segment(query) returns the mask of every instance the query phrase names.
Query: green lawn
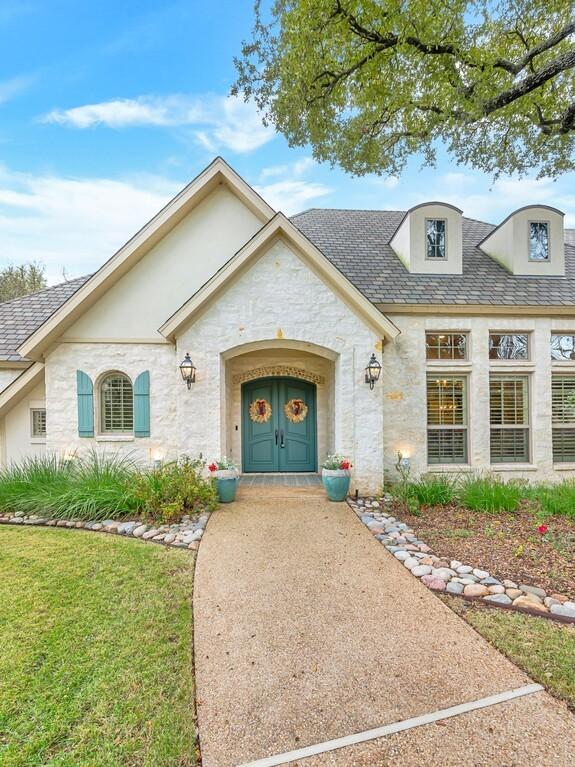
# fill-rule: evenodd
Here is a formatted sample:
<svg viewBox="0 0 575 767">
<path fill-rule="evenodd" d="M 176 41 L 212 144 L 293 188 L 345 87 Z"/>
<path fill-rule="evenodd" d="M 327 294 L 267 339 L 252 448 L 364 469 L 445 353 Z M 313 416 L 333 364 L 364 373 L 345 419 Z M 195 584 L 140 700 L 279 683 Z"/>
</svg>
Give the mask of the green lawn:
<svg viewBox="0 0 575 767">
<path fill-rule="evenodd" d="M 188 553 L 114 537 L 76 531 L 41 529 L 17 529 L 0 527 L 0 765 L 7 767 L 185 767 L 195 764 L 195 740 L 192 665 L 192 610 L 193 557 Z"/>
<path fill-rule="evenodd" d="M 575 712 L 575 625 L 562 624 L 543 618 L 517 614 L 519 613 L 484 607 L 475 604 L 465 608 L 463 601 L 455 598 L 445 597 L 445 600 L 453 610 L 463 617 L 481 634 L 498 649 L 524 670 L 537 682 L 543 685 L 554 695 L 566 701 Z"/>
</svg>

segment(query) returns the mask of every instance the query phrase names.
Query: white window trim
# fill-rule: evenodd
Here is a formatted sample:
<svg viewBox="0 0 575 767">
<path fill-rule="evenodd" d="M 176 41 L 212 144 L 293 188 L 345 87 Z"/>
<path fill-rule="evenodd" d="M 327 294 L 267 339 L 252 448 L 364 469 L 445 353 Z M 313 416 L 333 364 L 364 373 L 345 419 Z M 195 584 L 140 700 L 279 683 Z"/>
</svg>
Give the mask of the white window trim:
<svg viewBox="0 0 575 767">
<path fill-rule="evenodd" d="M 442 263 L 448 261 L 448 219 L 441 217 L 426 217 L 424 221 L 425 260 L 433 263 L 440 262 Z M 445 255 L 442 257 L 432 257 L 428 256 L 427 239 L 427 223 L 434 221 L 443 221 L 445 224 Z"/>
<path fill-rule="evenodd" d="M 444 365 L 441 371 L 434 370 L 430 375 L 438 376 L 442 373 L 447 377 L 456 377 L 464 379 L 464 389 L 465 393 L 464 412 L 466 416 L 466 423 L 462 425 L 429 425 L 428 420 L 427 377 L 426 378 L 425 396 L 426 400 L 426 427 L 425 450 L 426 462 L 428 467 L 432 467 L 438 471 L 448 471 L 467 470 L 471 469 L 471 442 L 470 409 L 471 405 L 470 388 L 470 376 L 471 366 L 467 372 L 460 369 L 449 372 L 447 367 Z M 430 430 L 454 430 L 457 429 L 465 429 L 466 451 L 467 463 L 429 463 L 428 456 L 429 458 L 428 439 Z M 469 360 L 464 361 L 469 365 Z"/>
<path fill-rule="evenodd" d="M 504 371 L 492 370 L 490 368 L 489 375 L 488 419 L 489 431 L 489 465 L 493 471 L 525 471 L 534 470 L 538 467 L 534 464 L 532 408 L 532 375 L 524 369 L 515 371 L 506 368 Z M 510 424 L 506 425 L 491 424 L 491 400 L 490 385 L 492 376 L 497 377 L 523 377 L 527 379 L 527 395 L 528 399 L 527 418 L 527 424 L 521 425 Z M 527 442 L 529 461 L 525 462 L 509 463 L 491 462 L 491 431 L 496 428 L 510 429 L 517 428 L 527 429 Z"/>
<path fill-rule="evenodd" d="M 533 219 L 527 221 L 527 249 L 528 261 L 531 263 L 550 263 L 551 259 L 551 224 L 550 220 L 540 219 Z M 546 224 L 548 233 L 548 242 L 547 259 L 540 259 L 532 258 L 530 244 L 530 228 L 531 224 Z"/>
<path fill-rule="evenodd" d="M 30 434 L 30 444 L 46 444 L 46 436 L 39 436 L 34 434 L 33 423 L 33 413 L 36 411 L 40 411 L 42 410 L 46 412 L 46 405 L 45 401 L 30 401 L 29 406 Z"/>
<path fill-rule="evenodd" d="M 132 431 L 120 432 L 107 432 L 102 430 L 102 385 L 107 378 L 115 375 L 127 378 L 132 388 L 132 398 L 134 383 L 131 376 L 127 373 L 118 369 L 114 369 L 105 371 L 98 376 L 94 389 L 94 401 L 95 437 L 96 441 L 105 442 L 117 442 L 132 441 L 134 438 L 134 413 L 132 413 Z"/>
</svg>

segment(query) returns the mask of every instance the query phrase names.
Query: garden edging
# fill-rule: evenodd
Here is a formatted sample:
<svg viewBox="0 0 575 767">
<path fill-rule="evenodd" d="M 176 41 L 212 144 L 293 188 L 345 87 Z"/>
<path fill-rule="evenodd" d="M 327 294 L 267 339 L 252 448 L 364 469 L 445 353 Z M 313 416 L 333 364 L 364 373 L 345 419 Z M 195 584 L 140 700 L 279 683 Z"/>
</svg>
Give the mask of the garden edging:
<svg viewBox="0 0 575 767">
<path fill-rule="evenodd" d="M 139 540 L 187 550 L 197 550 L 210 516 L 210 512 L 205 511 L 196 518 L 192 519 L 184 517 L 180 523 L 154 525 L 135 520 L 121 521 L 109 519 L 101 521 L 90 521 L 86 522 L 79 520 L 51 519 L 33 515 L 25 515 L 20 512 L 13 515 L 0 515 L 0 524 L 7 524 L 37 526 L 57 528 L 77 529 L 114 534 Z"/>
<path fill-rule="evenodd" d="M 571 599 L 563 594 L 549 594 L 543 589 L 493 577 L 489 572 L 455 560 L 449 560 L 433 554 L 432 549 L 419 539 L 413 530 L 394 516 L 384 511 L 386 500 L 348 498 L 348 503 L 360 520 L 397 560 L 428 588 L 434 591 L 480 602 L 488 606 L 497 607 L 556 620 L 563 623 L 575 623 L 575 598 Z"/>
</svg>

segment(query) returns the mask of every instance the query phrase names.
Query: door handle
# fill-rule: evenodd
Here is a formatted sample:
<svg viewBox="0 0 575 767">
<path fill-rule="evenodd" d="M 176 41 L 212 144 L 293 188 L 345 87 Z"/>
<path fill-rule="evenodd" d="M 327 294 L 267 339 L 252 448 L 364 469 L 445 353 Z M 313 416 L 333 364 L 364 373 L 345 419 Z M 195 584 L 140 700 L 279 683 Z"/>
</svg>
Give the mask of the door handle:
<svg viewBox="0 0 575 767">
<path fill-rule="evenodd" d="M 285 448 L 284 439 L 284 432 L 282 428 L 280 431 L 280 448 Z"/>
<path fill-rule="evenodd" d="M 276 447 L 278 444 L 278 429 L 276 429 L 275 432 L 275 441 Z"/>
</svg>

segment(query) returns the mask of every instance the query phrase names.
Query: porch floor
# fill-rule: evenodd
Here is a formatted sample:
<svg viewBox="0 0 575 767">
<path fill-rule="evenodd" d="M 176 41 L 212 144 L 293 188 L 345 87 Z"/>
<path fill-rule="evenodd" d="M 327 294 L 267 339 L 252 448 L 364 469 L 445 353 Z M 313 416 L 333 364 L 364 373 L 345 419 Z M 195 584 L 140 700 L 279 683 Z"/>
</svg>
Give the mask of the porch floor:
<svg viewBox="0 0 575 767">
<path fill-rule="evenodd" d="M 285 487 L 321 487 L 321 476 L 317 473 L 250 473 L 242 474 L 240 478 L 240 485 L 242 488 L 255 487 L 270 487 L 274 486 Z"/>
</svg>

